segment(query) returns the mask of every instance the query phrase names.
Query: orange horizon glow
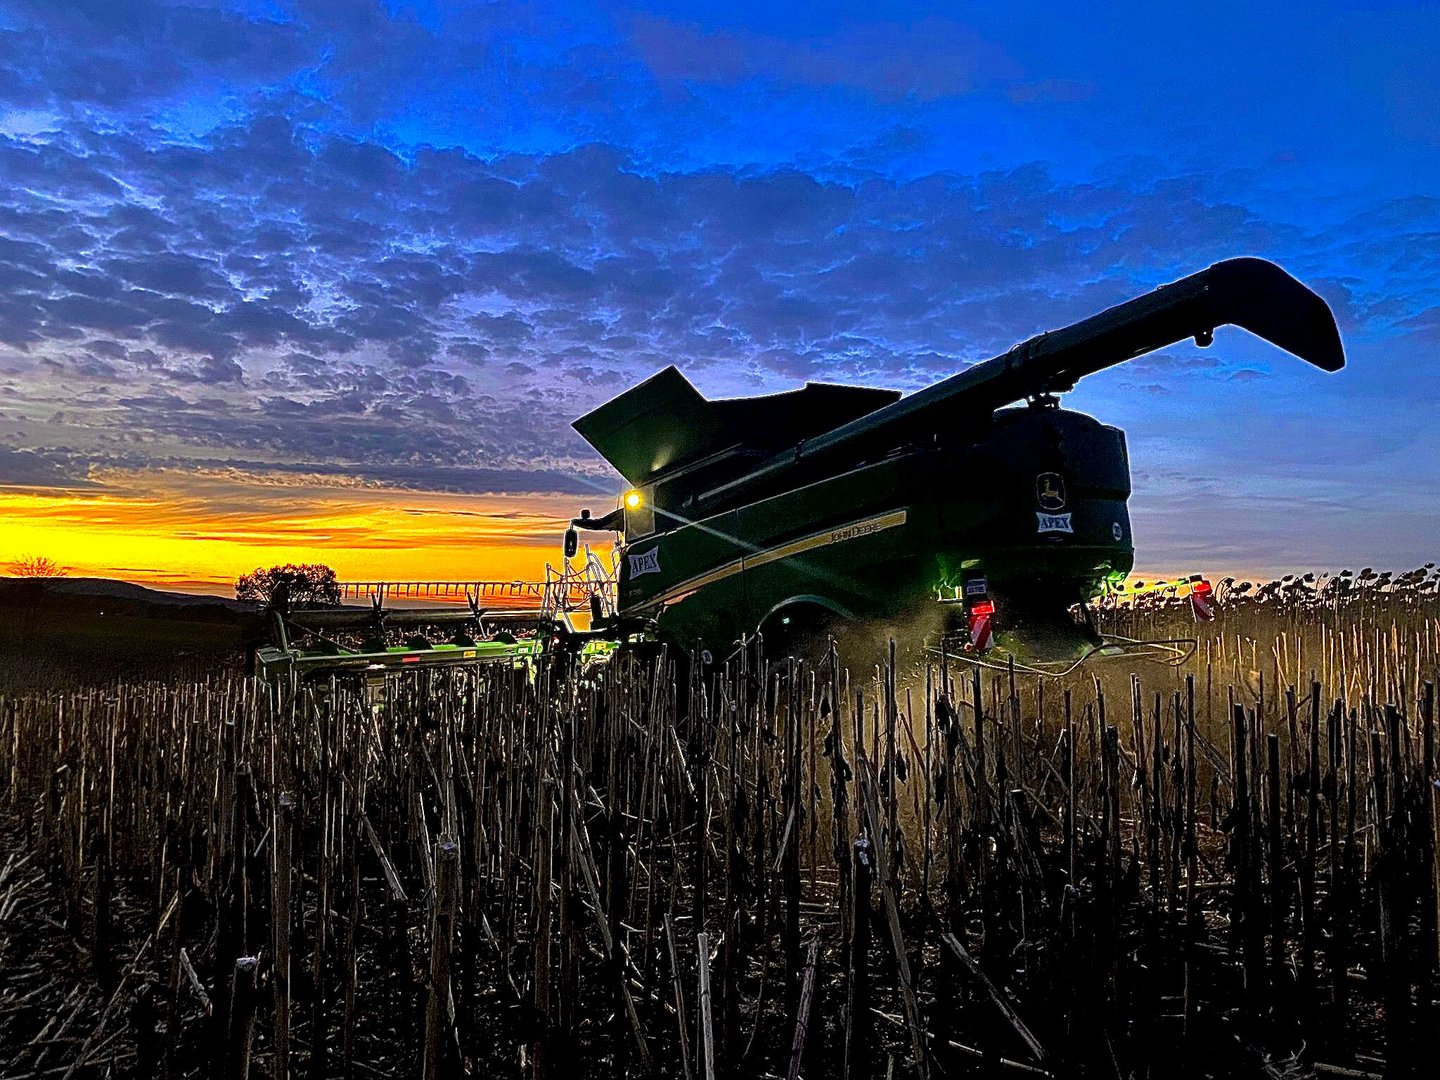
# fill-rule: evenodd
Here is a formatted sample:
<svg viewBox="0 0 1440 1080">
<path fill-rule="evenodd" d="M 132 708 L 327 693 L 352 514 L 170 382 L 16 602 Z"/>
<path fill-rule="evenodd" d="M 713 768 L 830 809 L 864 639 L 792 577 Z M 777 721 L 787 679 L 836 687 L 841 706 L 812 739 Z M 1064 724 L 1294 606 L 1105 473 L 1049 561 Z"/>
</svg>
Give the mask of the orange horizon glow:
<svg viewBox="0 0 1440 1080">
<path fill-rule="evenodd" d="M 0 574 L 20 557 L 45 556 L 60 564 L 69 576 L 115 578 L 153 587 L 226 594 L 238 576 L 259 567 L 285 563 L 323 563 L 334 568 L 341 580 L 543 580 L 546 562 L 560 562 L 563 529 L 585 500 L 575 495 L 523 494 L 456 495 L 347 484 L 336 480 L 196 472 L 107 470 L 93 474 L 89 485 L 72 489 L 0 488 Z"/>
<path fill-rule="evenodd" d="M 392 580 L 544 580 L 546 563 L 560 563 L 563 530 L 582 505 L 602 507 L 620 495 L 498 494 L 463 495 L 388 488 L 328 477 L 175 469 L 138 471 L 96 470 L 85 485 L 72 488 L 0 488 L 0 576 L 21 557 L 46 556 L 71 576 L 113 578 L 155 588 L 219 595 L 231 595 L 237 577 L 254 569 L 284 563 L 325 563 L 344 581 Z M 1200 572 L 1214 582 L 1226 576 L 1263 581 L 1274 575 L 1213 566 L 1174 569 L 1138 568 L 1128 580 L 1178 580 Z M 598 552 L 609 550 L 607 537 L 590 537 Z"/>
</svg>

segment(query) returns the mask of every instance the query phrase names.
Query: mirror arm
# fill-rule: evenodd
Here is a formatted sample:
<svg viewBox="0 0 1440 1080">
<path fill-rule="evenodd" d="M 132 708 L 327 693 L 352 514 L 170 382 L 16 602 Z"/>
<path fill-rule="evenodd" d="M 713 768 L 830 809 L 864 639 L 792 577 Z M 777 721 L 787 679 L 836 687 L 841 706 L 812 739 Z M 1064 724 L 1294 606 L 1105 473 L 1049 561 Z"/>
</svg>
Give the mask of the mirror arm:
<svg viewBox="0 0 1440 1080">
<path fill-rule="evenodd" d="M 571 526 L 577 529 L 594 532 L 607 531 L 624 531 L 624 508 L 618 508 L 601 518 L 585 517 L 572 519 Z"/>
</svg>

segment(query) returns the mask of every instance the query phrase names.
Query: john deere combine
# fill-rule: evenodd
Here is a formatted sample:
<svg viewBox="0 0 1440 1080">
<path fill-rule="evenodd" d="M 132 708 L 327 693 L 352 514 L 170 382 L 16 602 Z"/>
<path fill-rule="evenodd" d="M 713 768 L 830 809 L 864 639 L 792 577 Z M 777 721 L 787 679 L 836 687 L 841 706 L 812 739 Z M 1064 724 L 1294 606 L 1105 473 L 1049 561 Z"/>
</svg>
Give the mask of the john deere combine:
<svg viewBox="0 0 1440 1080">
<path fill-rule="evenodd" d="M 1035 631 L 1072 624 L 1068 612 L 1129 572 L 1134 558 L 1127 502 L 1131 487 L 1124 432 L 1059 406 L 1057 397 L 1085 376 L 1188 338 L 1208 347 L 1218 326 L 1235 324 L 1329 373 L 1344 366 L 1343 347 L 1331 312 L 1323 300 L 1269 261 L 1231 259 L 1060 330 L 1044 333 L 905 398 L 891 390 L 812 384 L 786 393 L 747 399 L 708 401 L 672 366 L 576 421 L 573 427 L 632 485 L 613 514 L 576 517 L 573 530 L 614 531 L 624 536 L 614 626 L 625 634 L 651 634 L 687 649 L 699 640 L 719 647 L 758 630 L 784 647 L 799 636 L 846 621 L 898 621 L 926 611 L 954 613 L 950 622 L 982 648 L 992 632 Z"/>
<path fill-rule="evenodd" d="M 387 611 L 378 597 L 369 611 L 275 613 L 276 641 L 259 655 L 265 670 L 307 673 L 491 662 L 523 663 L 546 652 L 593 653 L 620 643 L 666 642 L 688 654 L 697 643 L 719 651 L 758 632 L 780 652 L 823 640 L 827 631 L 931 616 L 970 651 L 983 651 L 998 635 L 1031 640 L 1054 638 L 1068 654 L 1099 637 L 1070 614 L 1131 571 L 1134 555 L 1127 506 L 1131 486 L 1124 432 L 1058 405 L 1057 397 L 1087 375 L 1186 339 L 1208 347 L 1218 326 L 1237 325 L 1327 372 L 1344 367 L 1343 348 L 1332 313 L 1323 300 L 1270 262 L 1232 259 L 1059 330 L 1044 333 L 905 398 L 893 390 L 818 384 L 764 397 L 708 401 L 672 366 L 576 421 L 574 427 L 631 485 L 612 512 L 596 517 L 585 509 L 566 532 L 564 568 L 534 587 L 542 602 L 524 614 L 522 632 L 510 633 L 471 597 L 469 610 L 446 615 L 458 632 L 443 640 L 394 634 L 395 625 L 435 614 Z M 587 550 L 581 569 L 572 567 L 581 532 L 610 534 L 613 567 Z M 360 629 L 364 641 L 341 642 L 326 629 L 341 624 Z M 1209 610 L 1208 585 L 1195 582 L 1196 617 Z M 584 629 L 570 616 L 579 607 Z"/>
</svg>

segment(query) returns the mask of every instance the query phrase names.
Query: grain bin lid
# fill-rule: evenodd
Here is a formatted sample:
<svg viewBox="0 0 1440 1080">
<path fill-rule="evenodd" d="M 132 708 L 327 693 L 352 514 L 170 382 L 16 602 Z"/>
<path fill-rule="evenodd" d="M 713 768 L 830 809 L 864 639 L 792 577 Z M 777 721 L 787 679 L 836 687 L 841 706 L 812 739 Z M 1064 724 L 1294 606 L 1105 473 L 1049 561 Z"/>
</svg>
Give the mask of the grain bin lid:
<svg viewBox="0 0 1440 1080">
<path fill-rule="evenodd" d="M 677 368 L 671 366 L 626 391 L 574 422 L 573 428 L 632 485 L 642 485 L 660 473 L 720 448 L 721 426 L 710 405 Z"/>
<path fill-rule="evenodd" d="M 796 444 L 898 400 L 899 391 L 811 382 L 798 389 L 765 396 L 707 401 L 673 365 L 575 421 L 573 427 L 631 484 L 640 486 L 671 470 L 728 449 L 771 451 Z"/>
</svg>

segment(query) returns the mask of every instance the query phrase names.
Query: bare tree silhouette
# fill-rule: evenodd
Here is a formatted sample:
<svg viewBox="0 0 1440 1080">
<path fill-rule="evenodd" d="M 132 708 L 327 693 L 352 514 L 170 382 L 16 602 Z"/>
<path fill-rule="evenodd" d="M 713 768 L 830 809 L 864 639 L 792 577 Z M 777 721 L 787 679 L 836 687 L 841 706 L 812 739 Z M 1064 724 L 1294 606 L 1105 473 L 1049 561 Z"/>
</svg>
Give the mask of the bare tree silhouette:
<svg viewBox="0 0 1440 1080">
<path fill-rule="evenodd" d="M 67 576 L 68 570 L 55 560 L 43 555 L 31 555 L 18 558 L 9 564 L 9 570 L 12 576 L 23 578 L 54 578 Z"/>
</svg>

